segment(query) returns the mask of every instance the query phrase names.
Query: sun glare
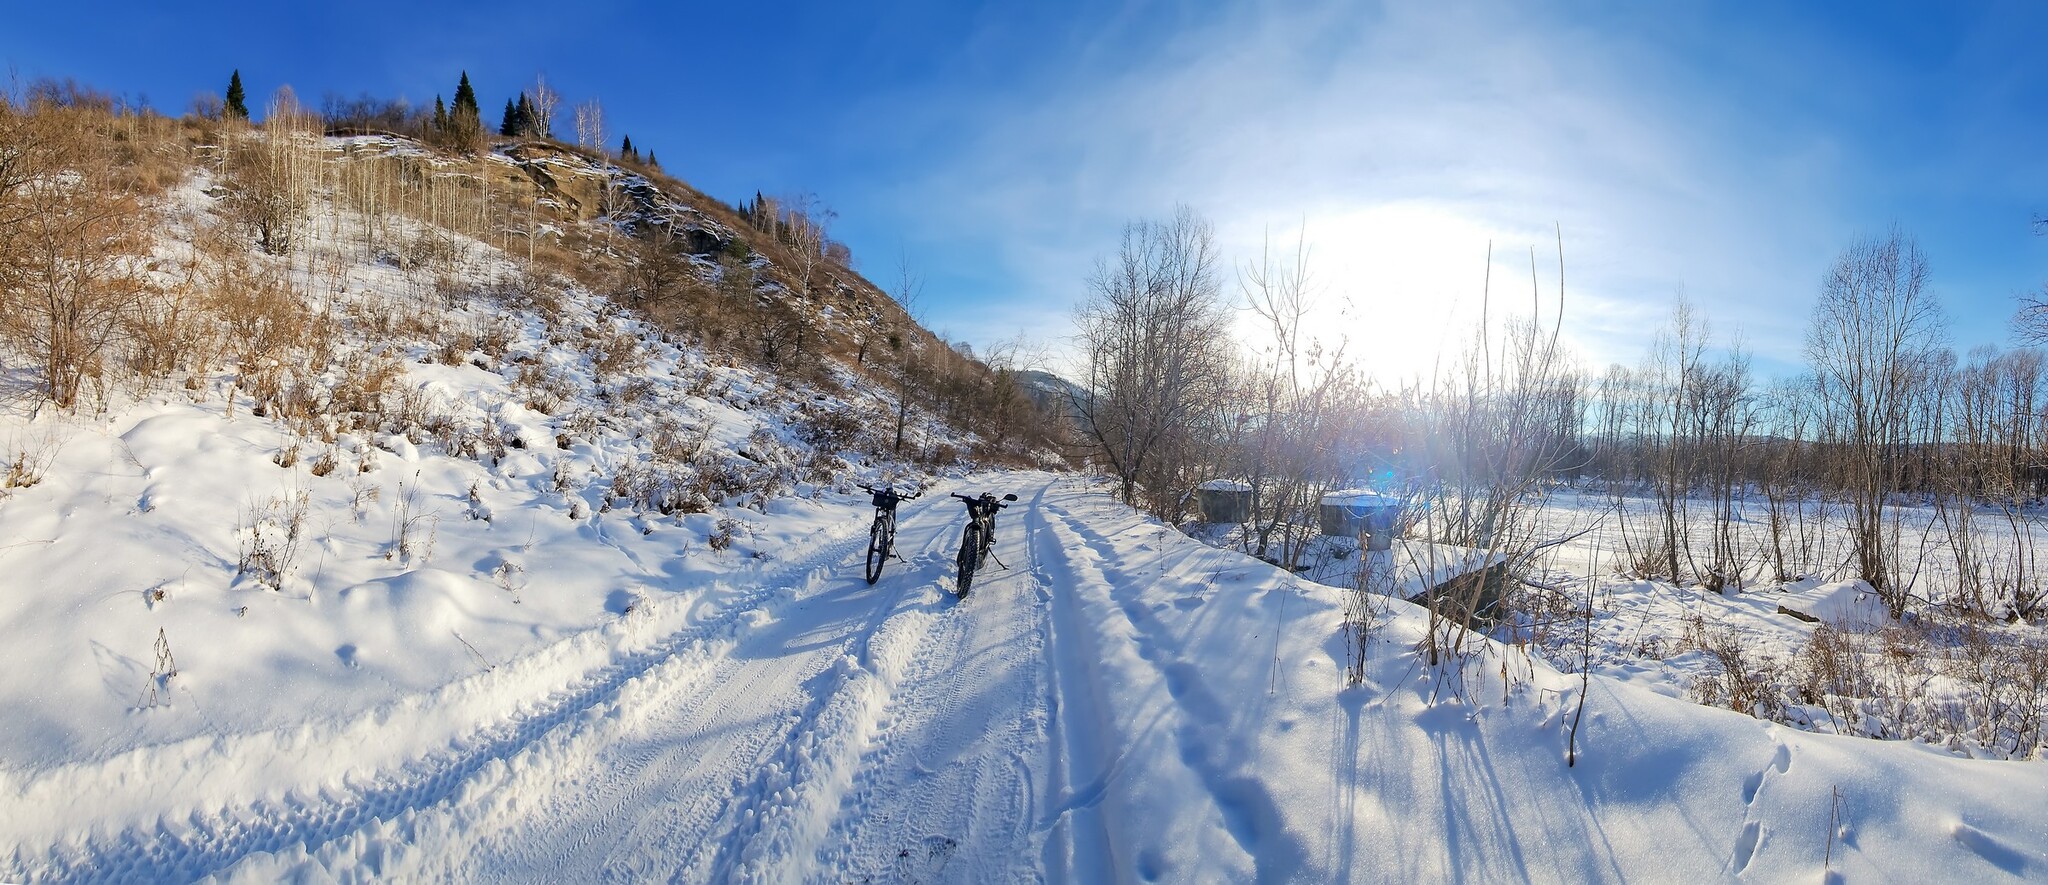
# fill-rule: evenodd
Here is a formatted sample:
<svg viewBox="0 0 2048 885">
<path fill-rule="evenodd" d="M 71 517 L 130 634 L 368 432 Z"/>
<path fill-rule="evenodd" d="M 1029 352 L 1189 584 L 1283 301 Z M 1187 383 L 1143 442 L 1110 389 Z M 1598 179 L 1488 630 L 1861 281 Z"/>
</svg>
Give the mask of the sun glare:
<svg viewBox="0 0 2048 885">
<path fill-rule="evenodd" d="M 1532 232 L 1513 232 L 1432 202 L 1406 201 L 1335 210 L 1309 216 L 1302 225 L 1270 233 L 1275 263 L 1292 260 L 1296 239 L 1305 229 L 1313 299 L 1307 334 L 1320 340 L 1326 350 L 1342 344 L 1346 356 L 1386 385 L 1425 376 L 1454 360 L 1474 333 L 1487 285 L 1489 243 L 1493 258 L 1491 323 L 1496 329 L 1502 317 L 1529 313 L 1527 247 L 1541 238 Z M 1256 317 L 1247 314 L 1242 321 L 1246 345 L 1259 350 L 1268 338 Z M 1554 258 L 1539 246 L 1538 260 L 1547 299 L 1554 288 Z M 1256 254 L 1262 231 L 1233 237 L 1251 245 L 1243 253 Z"/>
</svg>

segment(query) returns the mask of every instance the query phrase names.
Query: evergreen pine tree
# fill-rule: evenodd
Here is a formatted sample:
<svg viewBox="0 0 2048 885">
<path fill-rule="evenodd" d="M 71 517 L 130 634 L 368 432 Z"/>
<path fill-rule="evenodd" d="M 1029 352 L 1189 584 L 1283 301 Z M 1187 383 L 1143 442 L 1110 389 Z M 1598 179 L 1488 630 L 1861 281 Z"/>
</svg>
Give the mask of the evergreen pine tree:
<svg viewBox="0 0 2048 885">
<path fill-rule="evenodd" d="M 622 159 L 631 160 L 636 159 L 635 152 L 629 135 L 624 137 L 620 151 L 620 155 Z"/>
<path fill-rule="evenodd" d="M 450 128 L 449 117 L 443 100 L 437 94 L 435 105 L 433 124 L 433 135 L 438 136 L 446 136 Z"/>
<path fill-rule="evenodd" d="M 512 100 L 508 99 L 506 103 L 499 132 L 500 136 L 513 137 L 520 135 L 518 120 L 518 108 Z"/>
<path fill-rule="evenodd" d="M 474 91 L 469 82 L 465 71 L 462 75 L 448 118 L 447 134 L 449 145 L 459 150 L 472 151 L 482 146 L 483 137 L 485 133 Z"/>
<path fill-rule="evenodd" d="M 249 116 L 249 112 L 246 106 L 244 88 L 237 68 L 232 74 L 230 82 L 227 89 L 224 106 L 225 116 L 246 120 Z"/>
<path fill-rule="evenodd" d="M 647 166 L 658 170 L 660 167 L 655 151 L 649 150 L 647 157 Z"/>
<path fill-rule="evenodd" d="M 527 94 L 523 92 L 519 95 L 516 110 L 520 130 L 518 134 L 525 136 L 547 137 L 547 133 L 539 132 L 537 114 Z"/>
<path fill-rule="evenodd" d="M 477 116 L 480 122 L 480 108 L 476 99 L 475 93 L 464 70 L 461 76 L 454 98 L 452 111 L 458 120 L 465 115 Z"/>
</svg>

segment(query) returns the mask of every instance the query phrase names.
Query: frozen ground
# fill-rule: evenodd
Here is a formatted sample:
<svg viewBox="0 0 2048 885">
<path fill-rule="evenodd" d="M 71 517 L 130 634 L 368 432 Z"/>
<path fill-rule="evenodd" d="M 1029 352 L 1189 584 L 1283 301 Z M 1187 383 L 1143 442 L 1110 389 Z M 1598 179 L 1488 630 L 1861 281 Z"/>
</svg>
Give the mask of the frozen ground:
<svg viewBox="0 0 2048 885">
<path fill-rule="evenodd" d="M 857 498 L 813 504 L 772 560 L 736 561 L 697 593 L 659 584 L 644 605 L 460 680 L 345 717 L 307 712 L 299 721 L 10 766 L 0 804 L 9 878 L 235 878 L 681 879 L 688 881 L 1421 881 L 1815 880 L 1826 867 L 1843 881 L 2012 881 L 2048 875 L 2048 770 L 2038 764 L 1961 760 L 1919 745 L 1800 733 L 1596 676 L 1589 685 L 1579 765 L 1567 768 L 1565 722 L 1578 701 L 1579 681 L 1532 659 L 1489 653 L 1458 678 L 1441 678 L 1412 655 L 1420 618 L 1398 605 L 1376 635 L 1364 688 L 1345 690 L 1337 592 L 1177 534 L 1068 479 L 1019 473 L 937 488 L 1015 490 L 1023 500 L 1004 515 L 995 568 L 964 602 L 947 594 L 960 517 L 937 493 L 904 506 L 899 561 L 871 588 L 858 576 L 865 532 Z"/>
</svg>

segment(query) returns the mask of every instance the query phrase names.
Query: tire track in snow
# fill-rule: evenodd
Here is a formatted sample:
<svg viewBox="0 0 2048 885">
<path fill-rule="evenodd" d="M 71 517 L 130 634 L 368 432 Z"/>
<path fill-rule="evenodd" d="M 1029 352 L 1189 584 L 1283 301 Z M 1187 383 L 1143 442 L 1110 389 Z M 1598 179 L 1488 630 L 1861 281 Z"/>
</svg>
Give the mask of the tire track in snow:
<svg viewBox="0 0 2048 885">
<path fill-rule="evenodd" d="M 701 844 L 685 871 L 704 871 L 710 881 L 789 879 L 793 860 L 814 851 L 853 776 L 861 752 L 876 731 L 878 717 L 886 705 L 902 660 L 925 635 L 898 609 L 907 594 L 907 583 L 898 581 L 884 604 L 874 606 L 867 621 L 858 627 L 826 670 L 804 681 L 809 701 L 789 724 L 787 739 L 720 816 L 730 828 L 724 836 Z"/>
<path fill-rule="evenodd" d="M 1100 660 L 1092 630 L 1080 621 L 1079 604 L 1071 596 L 1082 578 L 1047 516 L 1046 486 L 1033 499 L 1029 521 L 1032 579 L 1048 611 L 1044 633 L 1051 780 L 1046 795 L 1049 805 L 1036 826 L 1048 834 L 1042 855 L 1046 871 L 1060 871 L 1059 880 L 1078 881 L 1115 875 L 1118 852 L 1100 804 L 1122 760 L 1116 752 L 1114 721 L 1100 692 L 1099 679 L 1085 662 Z"/>
<path fill-rule="evenodd" d="M 782 728 L 718 732 L 722 723 L 743 720 L 747 708 L 775 695 L 782 670 L 745 666 L 731 657 L 731 642 L 701 649 L 701 662 L 668 685 L 652 685 L 646 695 L 620 698 L 632 713 L 614 729 L 575 735 L 565 746 L 544 748 L 522 778 L 505 788 L 538 800 L 500 816 L 484 814 L 469 833 L 473 846 L 436 873 L 450 877 L 531 881 L 559 875 L 562 870 L 601 870 L 606 878 L 637 880 L 660 877 L 675 868 L 654 856 L 619 852 L 619 846 L 648 845 L 672 846 L 703 838 L 716 820 L 738 776 L 731 771 L 764 758 L 788 733 Z M 686 738 L 717 734 L 707 743 L 687 744 Z"/>
<path fill-rule="evenodd" d="M 322 786 L 311 796 L 295 790 L 276 796 L 160 819 L 153 828 L 90 835 L 83 841 L 52 846 L 39 858 L 17 848 L 13 868 L 4 877 L 46 881 L 150 881 L 198 878 L 219 872 L 252 855 L 313 849 L 392 820 L 462 798 L 462 787 L 493 766 L 501 766 L 564 725 L 618 697 L 622 690 L 690 647 L 732 632 L 743 618 L 792 588 L 813 585 L 867 539 L 864 533 L 856 537 L 836 537 L 822 543 L 810 557 L 762 577 L 760 585 L 728 601 L 725 607 L 643 650 L 627 654 L 587 674 L 573 689 L 555 692 L 523 710 L 459 739 L 449 753 L 416 759 L 365 778 L 361 785 Z"/>
<path fill-rule="evenodd" d="M 897 882 L 948 881 L 1036 881 L 1041 874 L 1030 862 L 1046 727 L 1045 692 L 1042 667 L 1044 614 L 1041 593 L 1027 590 L 1030 570 L 990 571 L 969 598 L 938 615 L 924 645 L 908 665 L 883 715 L 884 727 L 865 756 L 817 864 L 849 881 Z M 958 520 L 939 529 L 927 546 L 930 563 L 919 574 L 942 588 L 953 576 L 951 559 Z M 998 556 L 1008 537 L 1023 537 L 1028 558 L 1031 554 L 1029 530 L 998 533 Z"/>
<path fill-rule="evenodd" d="M 516 818 L 490 820 L 476 850 L 442 868 L 447 876 L 528 881 L 570 870 L 597 870 L 610 880 L 778 878 L 815 852 L 814 837 L 837 802 L 839 775 L 858 754 L 878 676 L 886 676 L 892 648 L 917 641 L 916 624 L 905 622 L 904 600 L 916 583 L 889 574 L 873 588 L 858 577 L 866 533 L 822 590 L 797 601 L 718 652 L 704 679 L 713 687 L 699 703 L 690 704 L 655 695 L 638 723 L 592 738 L 589 751 L 563 754 L 562 765 L 543 766 L 519 790 L 551 796 L 547 807 Z M 613 757 L 628 753 L 655 758 L 641 776 L 617 778 Z M 573 852 L 550 852 L 547 846 L 580 836 L 586 844 Z M 904 540 L 910 537 L 929 503 L 905 515 Z"/>
<path fill-rule="evenodd" d="M 1114 540 L 1058 504 L 1047 507 L 1059 520 L 1061 529 L 1072 532 L 1095 554 L 1097 563 L 1086 566 L 1099 574 L 1129 629 L 1139 655 L 1159 673 L 1168 693 L 1183 715 L 1173 734 L 1181 762 L 1195 773 L 1213 801 L 1229 835 L 1252 860 L 1258 882 L 1285 882 L 1306 864 L 1306 849 L 1287 830 L 1271 792 L 1255 777 L 1240 773 L 1246 748 L 1232 745 L 1228 707 L 1201 680 L 1198 667 L 1175 658 L 1172 650 L 1180 645 L 1151 610 L 1128 596 L 1128 589 L 1172 581 L 1189 581 L 1191 574 L 1213 573 L 1212 560 L 1237 555 L 1204 547 L 1176 561 L 1172 569 L 1155 576 L 1135 575 L 1119 564 L 1123 557 Z"/>
</svg>

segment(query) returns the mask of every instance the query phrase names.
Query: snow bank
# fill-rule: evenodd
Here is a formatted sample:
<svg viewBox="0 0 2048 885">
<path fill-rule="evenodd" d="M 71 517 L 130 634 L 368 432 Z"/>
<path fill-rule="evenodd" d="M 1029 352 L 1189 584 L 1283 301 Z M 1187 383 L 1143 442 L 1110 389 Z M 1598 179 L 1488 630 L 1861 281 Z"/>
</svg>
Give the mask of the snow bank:
<svg viewBox="0 0 2048 885">
<path fill-rule="evenodd" d="M 1062 716 L 1090 716 L 1063 791 L 1056 794 L 1051 858 L 1073 880 L 1448 881 L 1813 881 L 1827 872 L 1848 881 L 2014 881 L 2048 874 L 2048 766 L 1960 759 L 1922 745 L 1803 733 L 1596 676 L 1587 684 L 1515 649 L 1482 642 L 1465 666 L 1433 667 L 1417 657 L 1427 618 L 1413 606 L 1391 602 L 1366 652 L 1363 685 L 1345 687 L 1344 593 L 1197 542 L 1094 497 L 1064 490 L 1047 496 L 1037 554 L 1072 566 L 1046 574 L 1064 649 L 1054 666 L 1085 672 L 1099 693 L 1090 704 L 1063 701 Z M 1576 765 L 1569 765 L 1570 727 L 1583 701 Z"/>
<path fill-rule="evenodd" d="M 1867 582 L 1859 579 L 1825 584 L 1811 589 L 1773 597 L 1782 608 L 1814 620 L 1854 632 L 1875 632 L 1893 623 L 1888 606 Z"/>
</svg>

